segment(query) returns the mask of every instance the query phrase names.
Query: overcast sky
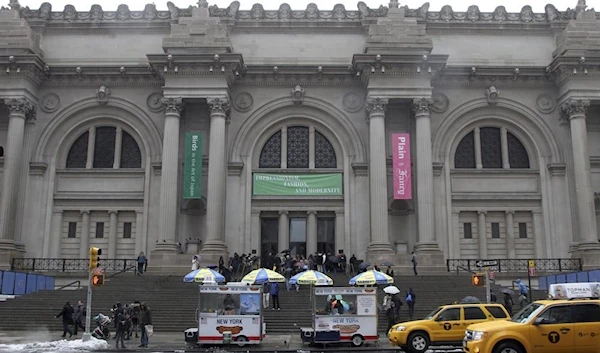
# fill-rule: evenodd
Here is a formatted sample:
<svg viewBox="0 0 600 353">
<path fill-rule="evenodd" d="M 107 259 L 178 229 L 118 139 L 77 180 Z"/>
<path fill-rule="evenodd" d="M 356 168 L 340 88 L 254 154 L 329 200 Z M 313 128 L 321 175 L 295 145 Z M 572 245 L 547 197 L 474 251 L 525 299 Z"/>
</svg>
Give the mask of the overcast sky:
<svg viewBox="0 0 600 353">
<path fill-rule="evenodd" d="M 455 11 L 466 11 L 469 5 L 478 5 L 481 11 L 492 12 L 498 5 L 504 5 L 509 12 L 519 12 L 524 5 L 530 5 L 535 12 L 543 13 L 546 4 L 550 2 L 559 10 L 563 11 L 576 6 L 578 0 L 526 0 L 522 1 L 512 0 L 429 0 L 430 5 L 430 11 L 438 11 L 443 5 L 451 5 Z M 131 10 L 143 10 L 145 4 L 154 2 L 159 10 L 167 10 L 166 4 L 168 0 L 161 1 L 149 0 L 50 0 L 54 11 L 61 11 L 66 4 L 73 4 L 78 11 L 88 11 L 93 4 L 100 4 L 105 11 L 115 11 L 120 3 L 126 3 Z M 336 3 L 343 3 L 348 10 L 356 10 L 359 0 L 240 0 L 242 10 L 250 9 L 254 3 L 261 3 L 266 10 L 277 10 L 280 4 L 287 2 L 295 10 L 305 10 L 307 3 L 315 2 L 321 10 L 331 10 Z M 21 6 L 28 6 L 32 9 L 36 9 L 45 1 L 35 0 L 19 0 Z M 411 8 L 418 8 L 427 0 L 400 0 L 401 6 L 407 5 Z M 390 0 L 363 0 L 370 8 L 376 8 L 382 5 L 387 6 Z M 171 0 L 175 5 L 181 8 L 186 8 L 190 5 L 196 5 L 198 0 Z M 232 0 L 209 0 L 209 5 L 217 4 L 221 8 L 229 6 Z M 600 12 L 600 0 L 587 0 L 588 7 L 594 7 Z M 0 1 L 7 4 L 9 0 Z"/>
</svg>

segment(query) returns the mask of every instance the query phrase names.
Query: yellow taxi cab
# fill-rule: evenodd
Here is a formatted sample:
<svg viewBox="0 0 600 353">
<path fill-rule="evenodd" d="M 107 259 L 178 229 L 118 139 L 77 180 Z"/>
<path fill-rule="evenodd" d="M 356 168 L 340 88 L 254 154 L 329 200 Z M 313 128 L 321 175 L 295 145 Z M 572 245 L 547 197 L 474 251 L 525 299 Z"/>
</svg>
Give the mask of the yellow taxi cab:
<svg viewBox="0 0 600 353">
<path fill-rule="evenodd" d="M 549 299 L 537 301 L 526 306 L 509 321 L 483 323 L 472 325 L 467 328 L 463 342 L 463 351 L 469 353 L 600 353 L 600 287 L 600 283 L 572 283 L 570 284 L 552 284 L 549 289 Z"/>
<path fill-rule="evenodd" d="M 402 350 L 414 353 L 424 353 L 431 345 L 438 346 L 446 345 L 455 346 L 460 346 L 464 337 L 466 327 L 472 324 L 495 320 L 506 320 L 510 318 L 509 314 L 503 306 L 499 304 L 458 304 L 450 305 L 440 306 L 424 319 L 420 320 L 400 323 L 393 326 L 387 334 L 392 345 L 399 346 Z"/>
</svg>

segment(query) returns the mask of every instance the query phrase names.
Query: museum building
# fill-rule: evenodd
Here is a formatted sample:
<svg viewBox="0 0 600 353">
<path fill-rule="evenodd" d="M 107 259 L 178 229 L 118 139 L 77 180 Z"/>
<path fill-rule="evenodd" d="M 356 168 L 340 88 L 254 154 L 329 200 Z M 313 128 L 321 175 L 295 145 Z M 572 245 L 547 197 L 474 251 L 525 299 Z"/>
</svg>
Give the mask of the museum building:
<svg viewBox="0 0 600 353">
<path fill-rule="evenodd" d="M 339 5 L 323 11 L 314 4 L 293 11 L 288 4 L 267 11 L 259 3 L 244 11 L 236 0 L 227 9 L 201 2 L 184 8 L 169 2 L 165 12 L 148 3 L 143 10 L 120 5 L 116 11 L 104 11 L 100 5 L 78 10 L 71 4 L 60 10 L 45 2 L 38 10 L 23 7 L 15 0 L 0 12 L 0 180 L 0 265 L 7 266 L 13 258 L 86 258 L 90 245 L 102 248 L 106 259 L 135 258 L 143 250 L 153 264 L 167 268 L 188 265 L 189 255 L 199 252 L 207 262 L 232 254 L 260 254 L 290 250 L 292 254 L 340 253 L 377 263 L 387 261 L 407 266 L 414 250 L 422 267 L 445 267 L 445 259 L 509 259 L 582 258 L 586 266 L 600 265 L 600 246 L 595 205 L 600 184 L 600 16 L 581 0 L 573 10 L 546 5 L 544 13 L 534 13 L 529 5 L 512 14 L 500 5 L 490 14 L 473 7 L 430 11 L 427 3 L 415 10 L 394 2 L 373 10 L 360 1 L 356 10 Z"/>
</svg>

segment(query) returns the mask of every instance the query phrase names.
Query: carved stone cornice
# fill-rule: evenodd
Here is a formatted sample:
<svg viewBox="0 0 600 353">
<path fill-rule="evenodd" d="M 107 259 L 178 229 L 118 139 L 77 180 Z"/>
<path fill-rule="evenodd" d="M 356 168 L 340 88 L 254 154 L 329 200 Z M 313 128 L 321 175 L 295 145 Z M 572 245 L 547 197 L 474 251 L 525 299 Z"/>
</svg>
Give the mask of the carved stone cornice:
<svg viewBox="0 0 600 353">
<path fill-rule="evenodd" d="M 230 103 L 228 99 L 224 97 L 219 97 L 221 98 L 209 98 L 207 99 L 207 103 L 209 106 L 209 111 L 211 116 L 221 115 L 225 115 L 226 117 L 229 115 L 230 107 Z"/>
<path fill-rule="evenodd" d="M 385 113 L 387 109 L 388 99 L 381 98 L 369 97 L 365 103 L 365 110 L 367 114 L 367 121 L 372 117 L 377 115 L 381 115 L 385 116 Z"/>
<path fill-rule="evenodd" d="M 165 108 L 165 114 L 168 115 L 178 115 L 180 116 L 185 104 L 182 98 L 174 98 L 170 97 L 170 98 L 165 97 L 160 100 Z"/>
<path fill-rule="evenodd" d="M 582 99 L 574 99 L 572 98 L 567 101 L 561 105 L 561 111 L 567 119 L 572 119 L 580 117 L 586 118 L 587 111 L 590 105 L 590 100 Z"/>
<path fill-rule="evenodd" d="M 415 117 L 428 116 L 432 115 L 431 114 L 431 109 L 433 105 L 433 99 L 429 98 L 419 98 L 413 100 L 412 108 L 415 113 Z"/>
<path fill-rule="evenodd" d="M 433 79 L 432 84 L 436 87 L 483 87 L 487 89 L 491 86 L 500 87 L 554 87 L 554 82 L 551 76 L 548 69 L 540 67 L 517 67 L 495 66 L 478 67 L 476 66 L 453 66 L 446 67 Z"/>
<path fill-rule="evenodd" d="M 222 76 L 227 79 L 229 83 L 245 74 L 246 66 L 243 60 L 242 54 L 225 53 L 216 55 L 212 54 L 165 54 L 147 55 L 152 72 L 163 77 L 174 75 L 179 76 L 185 75 L 190 76 Z"/>
<path fill-rule="evenodd" d="M 9 112 L 9 116 L 17 116 L 30 117 L 35 114 L 35 106 L 29 99 L 22 97 L 24 98 L 8 98 L 4 99 L 4 103 L 8 108 Z"/>
<path fill-rule="evenodd" d="M 387 7 L 381 6 L 377 9 L 371 9 L 362 1 L 358 3 L 358 11 L 352 11 L 346 10 L 344 5 L 340 4 L 334 6 L 333 10 L 329 11 L 319 10 L 317 5 L 313 3 L 309 4 L 306 9 L 302 11 L 294 10 L 286 3 L 281 4 L 278 10 L 265 11 L 261 4 L 254 4 L 250 11 L 239 11 L 240 3 L 234 0 L 228 8 L 219 8 L 215 5 L 209 7 L 210 15 L 214 17 L 228 18 L 240 20 L 251 20 L 255 21 L 268 20 L 274 21 L 283 20 L 291 21 L 298 20 L 332 21 L 357 20 L 373 17 L 385 17 L 388 11 Z"/>
</svg>

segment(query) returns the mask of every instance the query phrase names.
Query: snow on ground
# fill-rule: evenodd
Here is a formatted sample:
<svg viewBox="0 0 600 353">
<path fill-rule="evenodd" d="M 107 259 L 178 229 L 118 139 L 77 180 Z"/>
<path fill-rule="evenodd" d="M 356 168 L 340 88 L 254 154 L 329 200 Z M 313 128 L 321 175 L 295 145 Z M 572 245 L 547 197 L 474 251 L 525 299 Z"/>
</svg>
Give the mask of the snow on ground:
<svg viewBox="0 0 600 353">
<path fill-rule="evenodd" d="M 77 353 L 81 353 L 101 350 L 110 348 L 105 340 L 99 340 L 92 337 L 90 341 L 84 342 L 80 339 L 74 340 L 64 340 L 44 342 L 39 342 L 20 344 L 0 344 L 0 353 Z"/>
</svg>

